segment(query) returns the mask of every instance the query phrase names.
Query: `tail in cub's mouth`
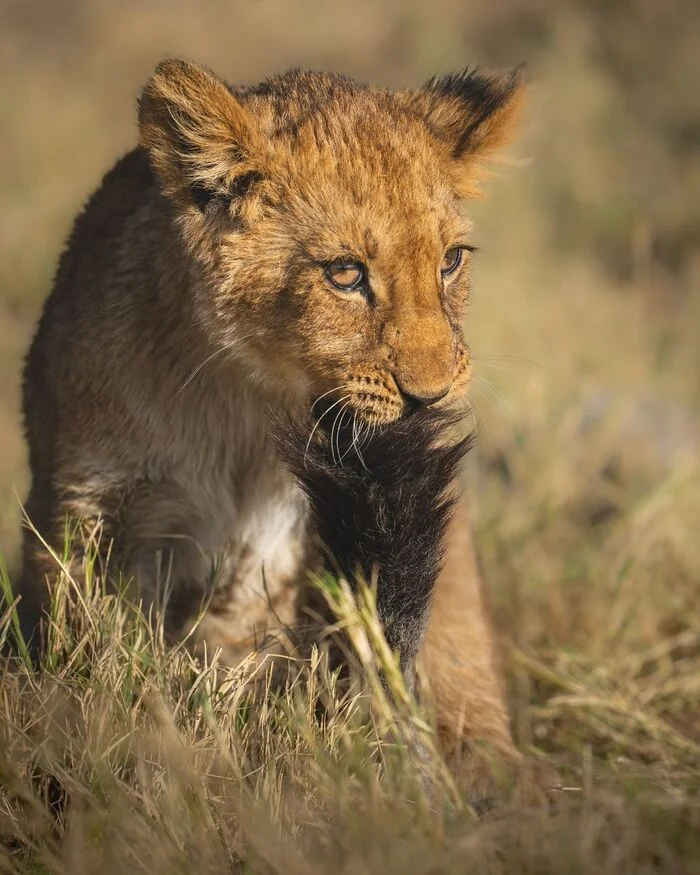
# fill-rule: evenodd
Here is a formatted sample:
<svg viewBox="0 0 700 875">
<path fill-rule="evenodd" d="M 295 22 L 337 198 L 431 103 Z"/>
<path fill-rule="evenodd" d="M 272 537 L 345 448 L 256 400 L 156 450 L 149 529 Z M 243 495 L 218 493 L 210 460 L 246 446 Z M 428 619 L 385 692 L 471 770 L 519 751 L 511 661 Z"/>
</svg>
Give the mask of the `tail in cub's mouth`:
<svg viewBox="0 0 700 875">
<path fill-rule="evenodd" d="M 310 427 L 288 422 L 280 426 L 276 436 L 278 452 L 309 498 L 317 531 L 327 549 L 328 570 L 341 573 L 353 585 L 359 576 L 368 581 L 377 573 L 377 608 L 389 646 L 399 654 L 400 664 L 409 684 L 413 684 L 416 658 L 424 637 L 433 589 L 442 564 L 444 536 L 458 495 L 457 471 L 472 443 L 472 437 L 455 438 L 453 433 L 462 416 L 453 412 L 423 408 L 378 430 L 358 453 L 352 446 L 350 437 L 315 429 L 309 440 Z M 341 458 L 337 446 L 350 447 Z"/>
</svg>

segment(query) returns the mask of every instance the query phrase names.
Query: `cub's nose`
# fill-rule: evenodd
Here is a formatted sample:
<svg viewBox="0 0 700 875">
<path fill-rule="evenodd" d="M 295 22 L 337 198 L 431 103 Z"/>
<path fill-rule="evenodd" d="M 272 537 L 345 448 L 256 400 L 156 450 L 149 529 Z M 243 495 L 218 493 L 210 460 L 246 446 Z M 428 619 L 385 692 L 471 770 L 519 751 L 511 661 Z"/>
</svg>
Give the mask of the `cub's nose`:
<svg viewBox="0 0 700 875">
<path fill-rule="evenodd" d="M 449 385 L 445 388 L 430 394 L 418 394 L 406 392 L 399 384 L 399 388 L 405 402 L 411 410 L 416 410 L 425 406 L 429 406 L 438 402 L 448 394 L 450 387 Z"/>
</svg>

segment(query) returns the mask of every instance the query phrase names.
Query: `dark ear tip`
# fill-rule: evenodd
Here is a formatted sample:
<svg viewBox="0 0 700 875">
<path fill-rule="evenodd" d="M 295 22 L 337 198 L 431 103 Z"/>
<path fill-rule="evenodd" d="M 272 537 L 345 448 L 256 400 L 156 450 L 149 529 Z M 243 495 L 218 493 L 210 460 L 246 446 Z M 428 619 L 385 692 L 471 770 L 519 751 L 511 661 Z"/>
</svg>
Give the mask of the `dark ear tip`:
<svg viewBox="0 0 700 875">
<path fill-rule="evenodd" d="M 510 87 L 514 88 L 526 84 L 529 79 L 527 65 L 525 61 L 509 69 L 507 76 L 507 81 Z"/>
<path fill-rule="evenodd" d="M 445 95 L 457 96 L 468 99 L 473 99 L 479 93 L 488 90 L 499 95 L 503 98 L 509 97 L 527 83 L 527 64 L 522 63 L 513 67 L 499 70 L 489 70 L 478 67 L 465 67 L 461 72 L 451 73 L 440 76 L 434 76 L 423 85 L 424 90 Z"/>
<path fill-rule="evenodd" d="M 528 81 L 528 75 L 527 66 L 525 62 L 506 69 L 488 71 L 480 71 L 486 78 L 491 80 L 492 86 L 504 99 L 510 98 L 512 96 L 526 85 Z"/>
</svg>

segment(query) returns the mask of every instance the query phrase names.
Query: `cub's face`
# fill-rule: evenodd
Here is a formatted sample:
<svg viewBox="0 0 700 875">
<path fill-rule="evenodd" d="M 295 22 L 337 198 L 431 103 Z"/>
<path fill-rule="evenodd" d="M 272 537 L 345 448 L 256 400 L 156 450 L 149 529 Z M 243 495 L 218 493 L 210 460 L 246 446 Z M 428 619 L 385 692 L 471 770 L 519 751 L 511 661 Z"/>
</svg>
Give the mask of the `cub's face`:
<svg viewBox="0 0 700 875">
<path fill-rule="evenodd" d="M 465 388 L 469 379 L 469 356 L 460 325 L 468 295 L 472 251 L 470 228 L 458 208 L 459 197 L 474 193 L 481 164 L 506 140 L 522 89 L 517 73 L 500 78 L 467 73 L 432 82 L 419 92 L 390 92 L 366 87 L 339 76 L 298 72 L 275 78 L 255 88 L 233 92 L 205 70 L 170 60 L 161 64 L 141 96 L 140 133 L 166 194 L 175 202 L 186 243 L 204 271 L 206 291 L 199 303 L 212 344 L 248 365 L 252 377 L 333 422 L 353 422 L 357 426 L 390 422 L 423 404 L 450 404 Z"/>
</svg>

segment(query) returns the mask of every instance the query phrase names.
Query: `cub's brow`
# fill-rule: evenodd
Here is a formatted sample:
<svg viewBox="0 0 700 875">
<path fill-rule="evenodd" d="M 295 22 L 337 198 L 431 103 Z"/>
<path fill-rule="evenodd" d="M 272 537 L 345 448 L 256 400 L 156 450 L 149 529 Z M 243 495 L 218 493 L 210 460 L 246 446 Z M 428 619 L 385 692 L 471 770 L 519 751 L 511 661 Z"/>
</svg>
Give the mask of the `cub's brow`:
<svg viewBox="0 0 700 875">
<path fill-rule="evenodd" d="M 320 266 L 325 266 L 335 260 L 344 259 L 366 263 L 367 259 L 366 255 L 362 253 L 361 247 L 352 246 L 347 243 L 343 243 L 335 245 L 331 244 L 324 246 L 322 252 L 320 247 L 315 247 L 313 250 L 309 247 L 300 244 L 300 253 L 308 260 Z"/>
</svg>

